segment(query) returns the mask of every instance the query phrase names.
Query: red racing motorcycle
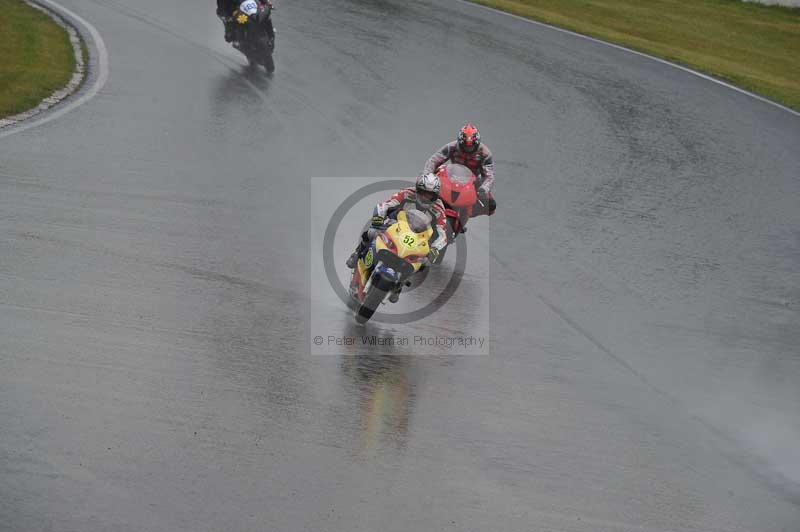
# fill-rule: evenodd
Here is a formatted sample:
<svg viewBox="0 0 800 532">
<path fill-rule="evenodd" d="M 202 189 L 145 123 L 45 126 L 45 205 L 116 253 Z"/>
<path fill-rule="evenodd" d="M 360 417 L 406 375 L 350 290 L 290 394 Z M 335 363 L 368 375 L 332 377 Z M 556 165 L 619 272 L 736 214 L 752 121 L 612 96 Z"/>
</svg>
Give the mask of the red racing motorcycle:
<svg viewBox="0 0 800 532">
<path fill-rule="evenodd" d="M 478 200 L 477 189 L 477 176 L 466 166 L 454 163 L 449 163 L 440 167 L 436 173 L 441 183 L 440 197 L 445 207 L 448 246 L 441 250 L 436 263 L 440 263 L 443 259 L 446 250 L 458 235 L 466 231 L 466 223 L 473 213 L 474 206 Z"/>
</svg>

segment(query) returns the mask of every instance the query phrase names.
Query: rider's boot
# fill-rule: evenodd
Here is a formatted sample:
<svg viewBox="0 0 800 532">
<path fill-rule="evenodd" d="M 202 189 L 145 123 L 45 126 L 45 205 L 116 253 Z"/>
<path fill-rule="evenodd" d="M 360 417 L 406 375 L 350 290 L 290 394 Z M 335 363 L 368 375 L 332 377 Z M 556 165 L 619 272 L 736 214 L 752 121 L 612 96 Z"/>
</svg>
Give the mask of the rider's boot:
<svg viewBox="0 0 800 532">
<path fill-rule="evenodd" d="M 358 260 L 365 252 L 367 248 L 369 241 L 369 236 L 366 231 L 361 235 L 361 239 L 356 249 L 348 258 L 346 262 L 347 269 L 353 269 L 356 267 Z"/>
<path fill-rule="evenodd" d="M 232 22 L 228 19 L 227 18 L 224 22 L 225 33 L 224 36 L 225 41 L 229 43 L 233 41 L 233 26 Z"/>
<path fill-rule="evenodd" d="M 399 299 L 400 291 L 400 289 L 395 290 L 391 291 L 388 297 L 389 302 L 393 303 L 397 303 Z"/>
<path fill-rule="evenodd" d="M 348 258 L 346 262 L 346 265 L 348 269 L 353 269 L 356 267 L 359 256 L 359 252 L 355 250 Z"/>
</svg>

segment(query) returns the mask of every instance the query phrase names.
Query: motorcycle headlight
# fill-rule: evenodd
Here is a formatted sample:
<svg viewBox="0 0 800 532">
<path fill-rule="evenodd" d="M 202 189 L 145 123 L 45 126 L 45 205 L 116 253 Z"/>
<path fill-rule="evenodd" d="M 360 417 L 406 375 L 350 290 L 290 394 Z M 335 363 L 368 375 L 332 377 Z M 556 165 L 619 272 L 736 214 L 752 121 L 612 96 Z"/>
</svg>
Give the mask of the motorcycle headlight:
<svg viewBox="0 0 800 532">
<path fill-rule="evenodd" d="M 378 273 L 383 275 L 391 279 L 397 279 L 398 275 L 398 273 L 393 268 L 385 266 L 381 267 Z"/>
</svg>

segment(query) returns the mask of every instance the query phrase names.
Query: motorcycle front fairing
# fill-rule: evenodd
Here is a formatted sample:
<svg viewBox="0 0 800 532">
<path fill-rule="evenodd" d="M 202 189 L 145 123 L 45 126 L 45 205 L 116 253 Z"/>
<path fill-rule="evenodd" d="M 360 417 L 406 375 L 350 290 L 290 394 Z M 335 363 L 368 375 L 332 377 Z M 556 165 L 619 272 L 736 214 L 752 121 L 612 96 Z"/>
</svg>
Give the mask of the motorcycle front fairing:
<svg viewBox="0 0 800 532">
<path fill-rule="evenodd" d="M 367 291 L 371 280 L 376 277 L 392 284 L 397 284 L 416 273 L 413 265 L 390 251 L 382 238 L 378 236 L 371 244 L 363 259 L 358 261 L 357 270 L 361 294 Z"/>
<path fill-rule="evenodd" d="M 400 211 L 396 220 L 374 238 L 363 258 L 359 259 L 354 274 L 354 293 L 358 294 L 359 299 L 363 298 L 371 280 L 377 277 L 384 283 L 398 284 L 413 276 L 422 266 L 430 250 L 428 242 L 434 232 L 429 226 L 421 232 L 414 231 L 409 224 L 406 211 Z"/>
<path fill-rule="evenodd" d="M 452 234 L 448 234 L 448 242 L 452 242 L 452 239 L 465 230 L 465 226 L 468 220 L 472 216 L 474 205 L 478 201 L 477 192 L 477 177 L 468 167 L 454 162 L 440 167 L 437 172 L 441 182 L 440 197 L 444 204 L 446 217 L 451 228 Z"/>
<path fill-rule="evenodd" d="M 398 282 L 412 276 L 416 270 L 415 266 L 407 261 L 401 258 L 387 249 L 380 249 L 376 252 L 377 264 L 374 270 L 384 275 L 395 282 Z"/>
</svg>

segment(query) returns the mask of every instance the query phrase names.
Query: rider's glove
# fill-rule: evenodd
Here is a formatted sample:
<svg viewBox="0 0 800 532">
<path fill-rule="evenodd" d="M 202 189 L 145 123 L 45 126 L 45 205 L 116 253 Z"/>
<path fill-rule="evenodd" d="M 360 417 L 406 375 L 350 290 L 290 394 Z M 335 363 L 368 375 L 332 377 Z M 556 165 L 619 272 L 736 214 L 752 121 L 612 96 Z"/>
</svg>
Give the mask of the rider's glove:
<svg viewBox="0 0 800 532">
<path fill-rule="evenodd" d="M 431 264 L 437 264 L 439 256 L 440 256 L 440 252 L 439 250 L 435 248 L 431 248 L 429 251 L 428 258 Z"/>
<path fill-rule="evenodd" d="M 384 217 L 380 216 L 373 216 L 371 220 L 371 226 L 374 228 L 382 228 L 384 224 Z"/>
<path fill-rule="evenodd" d="M 488 194 L 486 190 L 482 188 L 478 188 L 477 192 L 477 196 L 480 201 L 484 203 L 488 196 Z"/>
<path fill-rule="evenodd" d="M 216 16 L 220 18 L 224 17 L 223 16 L 223 12 L 221 8 L 217 8 L 216 12 Z"/>
</svg>

